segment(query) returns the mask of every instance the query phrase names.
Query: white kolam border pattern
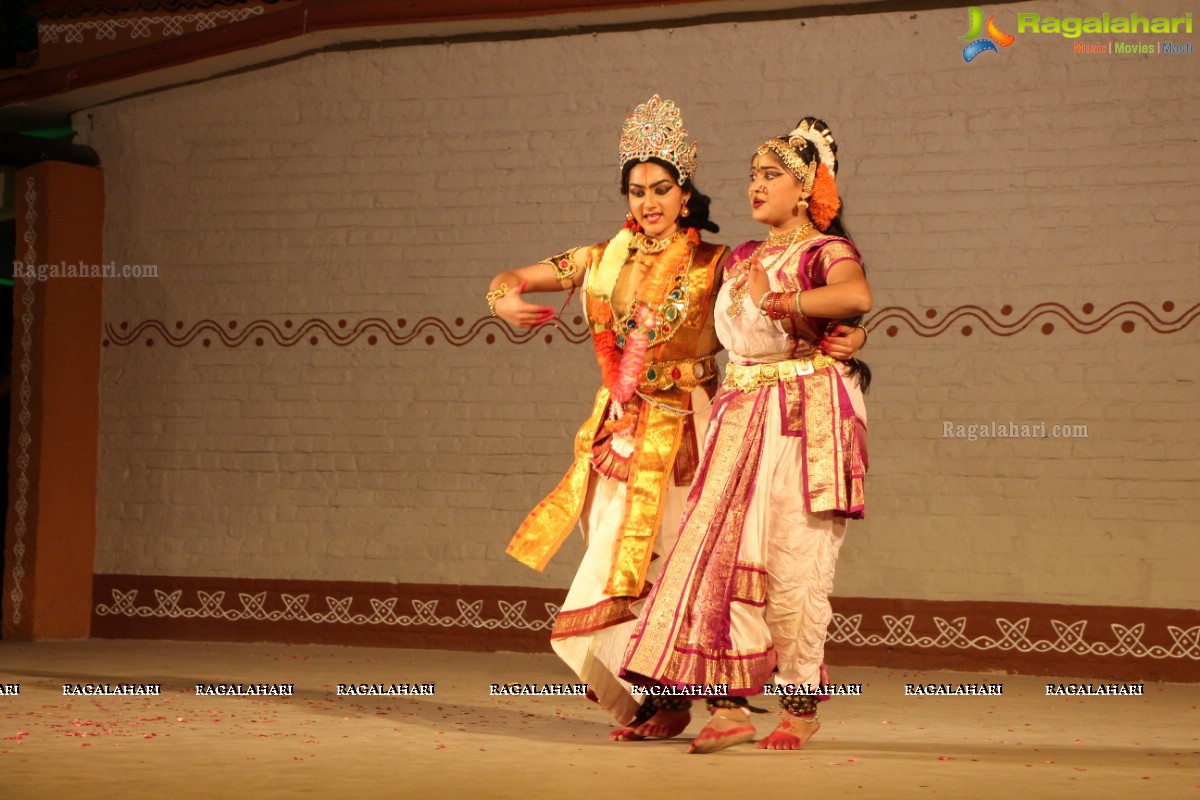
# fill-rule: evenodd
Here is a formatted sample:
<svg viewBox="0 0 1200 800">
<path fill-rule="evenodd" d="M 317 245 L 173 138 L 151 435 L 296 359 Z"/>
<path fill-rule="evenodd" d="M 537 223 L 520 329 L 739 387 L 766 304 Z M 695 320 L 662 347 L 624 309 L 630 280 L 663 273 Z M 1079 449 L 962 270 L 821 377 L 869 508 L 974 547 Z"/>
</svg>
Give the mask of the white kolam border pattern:
<svg viewBox="0 0 1200 800">
<path fill-rule="evenodd" d="M 948 619 L 933 615 L 931 619 L 938 632 L 936 636 L 922 636 L 913 632 L 916 616 L 911 614 L 900 617 L 882 614 L 886 634 L 862 634 L 863 614 L 843 615 L 834 612 L 828 642 L 867 647 L 909 647 L 927 649 L 992 651 L 1063 655 L 1200 660 L 1200 625 L 1187 628 L 1171 625 L 1165 626 L 1172 642 L 1169 647 L 1144 644 L 1142 640 L 1147 630 L 1145 622 L 1133 625 L 1109 624 L 1115 641 L 1086 641 L 1087 619 L 1067 622 L 1051 618 L 1050 623 L 1056 635 L 1054 639 L 1034 639 L 1029 636 L 1031 617 L 1013 621 L 998 616 L 992 620 L 999 632 L 999 636 L 986 635 L 970 636 L 966 632 L 968 617 Z"/>
<path fill-rule="evenodd" d="M 186 33 L 207 31 L 223 24 L 236 23 L 265 12 L 262 6 L 168 15 L 92 20 L 68 23 L 47 23 L 39 26 L 41 43 L 46 44 L 55 44 L 61 41 L 69 44 L 82 43 L 86 32 L 93 32 L 96 41 L 116 40 L 119 33 L 128 33 L 131 39 L 148 38 L 155 34 L 155 27 L 161 36 L 181 36 Z"/>
<path fill-rule="evenodd" d="M 551 602 L 543 604 L 546 617 L 526 619 L 527 601 L 496 601 L 499 615 L 484 615 L 484 600 L 456 600 L 457 615 L 438 615 L 438 600 L 412 600 L 413 614 L 397 611 L 398 598 L 365 598 L 371 609 L 370 613 L 351 613 L 354 597 L 337 598 L 329 596 L 324 598 L 327 610 L 309 610 L 311 595 L 271 592 L 283 607 L 272 611 L 267 608 L 268 592 L 229 592 L 237 595 L 241 608 L 224 608 L 225 591 L 196 590 L 197 605 L 181 605 L 183 589 L 170 592 L 154 589 L 155 605 L 137 605 L 137 588 L 125 591 L 114 588 L 112 604 L 98 603 L 95 608 L 95 615 L 135 618 L 223 620 L 233 622 L 293 622 L 348 625 L 425 626 L 495 630 L 549 631 L 560 608 Z"/>
<path fill-rule="evenodd" d="M 185 602 L 183 589 L 168 591 L 154 589 L 152 602 L 138 604 L 138 589 L 112 589 L 112 602 L 96 604 L 95 614 L 136 619 L 205 619 L 235 622 L 294 622 L 347 625 L 422 626 L 495 630 L 549 631 L 560 608 L 554 603 L 542 603 L 542 610 L 531 609 L 528 601 L 496 601 L 496 609 L 485 612 L 485 600 L 455 599 L 456 613 L 438 614 L 438 600 L 411 600 L 412 614 L 397 609 L 397 597 L 324 597 L 324 609 L 311 606 L 313 595 L 275 591 L 237 592 L 198 590 Z M 1087 620 L 1050 620 L 1055 638 L 1030 637 L 1031 617 L 1013 620 L 998 616 L 989 620 L 999 634 L 968 635 L 968 617 L 947 618 L 929 615 L 937 635 L 920 635 L 914 632 L 918 615 L 881 615 L 885 633 L 862 633 L 864 614 L 833 614 L 828 642 L 868 648 L 918 648 L 926 650 L 1002 652 L 1165 660 L 1170 659 L 1200 661 L 1200 625 L 1189 627 L 1165 625 L 1170 645 L 1144 643 L 1148 624 L 1110 624 L 1112 639 L 1086 639 Z M 237 596 L 240 608 L 225 608 L 225 596 Z M 351 611 L 356 600 L 359 607 L 369 606 L 370 611 Z"/>
</svg>

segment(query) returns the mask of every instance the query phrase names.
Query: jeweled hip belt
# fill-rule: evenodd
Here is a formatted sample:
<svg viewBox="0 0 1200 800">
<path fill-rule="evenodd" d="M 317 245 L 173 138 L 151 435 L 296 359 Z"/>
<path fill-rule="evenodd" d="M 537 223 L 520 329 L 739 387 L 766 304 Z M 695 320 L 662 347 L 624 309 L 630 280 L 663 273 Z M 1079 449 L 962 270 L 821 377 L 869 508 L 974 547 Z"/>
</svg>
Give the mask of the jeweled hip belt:
<svg viewBox="0 0 1200 800">
<path fill-rule="evenodd" d="M 765 386 L 770 386 L 782 380 L 792 379 L 803 376 L 837 363 L 836 359 L 822 353 L 818 353 L 809 358 L 750 365 L 741 365 L 731 362 L 727 365 L 726 374 L 723 385 L 741 391 L 752 391 Z"/>
<path fill-rule="evenodd" d="M 639 391 L 666 391 L 676 388 L 689 393 L 699 386 L 715 379 L 717 372 L 715 357 L 711 355 L 696 358 L 647 363 L 638 387 Z"/>
</svg>

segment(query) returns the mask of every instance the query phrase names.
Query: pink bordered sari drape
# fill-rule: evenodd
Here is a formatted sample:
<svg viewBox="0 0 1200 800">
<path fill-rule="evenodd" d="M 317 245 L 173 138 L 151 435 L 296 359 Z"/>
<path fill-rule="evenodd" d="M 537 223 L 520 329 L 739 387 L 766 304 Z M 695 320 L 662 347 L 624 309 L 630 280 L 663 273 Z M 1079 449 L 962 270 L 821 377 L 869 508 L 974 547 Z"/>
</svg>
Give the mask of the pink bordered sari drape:
<svg viewBox="0 0 1200 800">
<path fill-rule="evenodd" d="M 634 681 L 683 686 L 724 685 L 726 694 L 755 695 L 772 680 L 818 684 L 834 566 L 847 519 L 863 516 L 863 485 L 866 466 L 865 413 L 857 385 L 836 364 L 763 386 L 741 391 L 726 383 L 716 397 L 700 467 L 685 506 L 679 536 L 631 638 L 626 657 L 624 677 Z M 769 321 L 749 307 L 735 316 L 727 313 L 731 303 L 728 278 L 717 300 L 717 329 L 735 364 L 757 364 L 802 359 L 817 355 L 813 343 Z M 847 242 L 830 237 L 776 256 L 768 270 L 774 290 L 820 286 L 835 259 L 857 256 Z M 734 272 L 749 250 L 743 246 L 730 261 Z"/>
</svg>

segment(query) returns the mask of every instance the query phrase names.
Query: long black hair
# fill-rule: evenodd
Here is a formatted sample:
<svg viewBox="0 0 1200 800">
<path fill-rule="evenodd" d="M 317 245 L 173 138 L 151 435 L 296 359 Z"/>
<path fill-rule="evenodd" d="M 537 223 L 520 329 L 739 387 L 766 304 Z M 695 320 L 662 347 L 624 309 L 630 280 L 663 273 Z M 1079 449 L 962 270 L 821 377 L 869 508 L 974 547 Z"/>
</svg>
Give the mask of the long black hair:
<svg viewBox="0 0 1200 800">
<path fill-rule="evenodd" d="M 869 390 L 872 374 L 867 363 L 855 357 L 848 362 L 848 370 L 850 375 L 855 377 L 861 390 L 864 394 Z M 843 202 L 838 213 L 827 228 L 826 233 L 852 241 L 850 236 L 842 220 L 842 214 L 845 206 Z M 855 327 L 862 327 L 863 314 L 840 321 L 844 325 Z M 865 263 L 863 269 L 865 275 Z M 864 336 L 866 331 L 864 326 Z"/>
<path fill-rule="evenodd" d="M 691 180 L 681 181 L 677 169 L 669 162 L 652 156 L 644 162 L 629 160 L 622 169 L 621 194 L 627 196 L 629 189 L 629 174 L 635 165 L 641 163 L 654 163 L 666 169 L 668 173 L 680 186 L 685 193 L 691 193 L 685 206 L 689 215 L 679 217 L 679 226 L 699 229 L 715 233 L 719 232 L 719 227 L 710 217 L 711 198 L 699 191 Z"/>
</svg>

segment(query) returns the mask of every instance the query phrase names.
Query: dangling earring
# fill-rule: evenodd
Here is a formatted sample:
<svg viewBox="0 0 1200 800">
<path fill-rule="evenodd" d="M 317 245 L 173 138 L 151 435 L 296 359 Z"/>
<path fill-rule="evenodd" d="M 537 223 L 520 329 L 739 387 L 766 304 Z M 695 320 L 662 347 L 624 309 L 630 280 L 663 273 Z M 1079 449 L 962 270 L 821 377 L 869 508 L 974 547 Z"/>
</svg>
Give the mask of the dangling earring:
<svg viewBox="0 0 1200 800">
<path fill-rule="evenodd" d="M 809 202 L 803 199 L 798 202 L 797 207 L 798 211 L 806 211 L 809 207 Z"/>
<path fill-rule="evenodd" d="M 634 217 L 631 211 L 626 213 L 625 217 L 628 223 L 634 220 Z"/>
<path fill-rule="evenodd" d="M 680 216 L 685 218 L 689 216 L 690 212 L 687 206 L 685 205 L 681 208 Z"/>
</svg>

